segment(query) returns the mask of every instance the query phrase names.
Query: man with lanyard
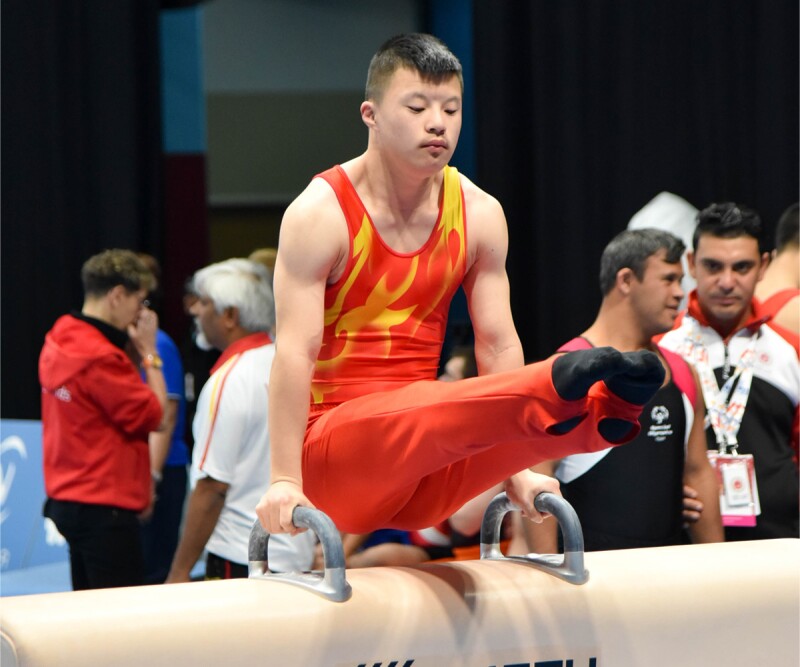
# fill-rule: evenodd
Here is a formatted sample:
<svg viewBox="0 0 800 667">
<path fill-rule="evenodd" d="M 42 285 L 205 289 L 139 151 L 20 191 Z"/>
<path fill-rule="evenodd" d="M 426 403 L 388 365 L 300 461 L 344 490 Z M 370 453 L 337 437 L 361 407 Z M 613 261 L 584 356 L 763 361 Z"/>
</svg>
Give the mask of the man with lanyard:
<svg viewBox="0 0 800 667">
<path fill-rule="evenodd" d="M 773 326 L 753 293 L 768 264 L 768 254 L 760 252 L 761 222 L 757 212 L 735 203 L 713 204 L 700 212 L 688 259 L 690 271 L 697 282 L 697 288 L 690 296 L 688 310 L 678 318 L 675 329 L 665 335 L 659 344 L 684 356 L 696 366 L 707 407 L 706 423 L 710 458 L 717 468 L 721 485 L 721 507 L 727 540 L 798 537 L 798 396 L 800 389 L 797 336 Z"/>
</svg>

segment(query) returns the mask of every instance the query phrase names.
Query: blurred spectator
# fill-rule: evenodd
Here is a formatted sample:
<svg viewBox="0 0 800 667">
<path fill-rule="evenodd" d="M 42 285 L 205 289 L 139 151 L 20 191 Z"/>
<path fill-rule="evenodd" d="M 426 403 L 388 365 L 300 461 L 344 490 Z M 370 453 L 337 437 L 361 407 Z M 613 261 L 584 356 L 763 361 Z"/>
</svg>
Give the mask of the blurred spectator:
<svg viewBox="0 0 800 667">
<path fill-rule="evenodd" d="M 799 497 L 797 458 L 798 432 L 798 404 L 800 400 L 800 368 L 797 336 L 774 326 L 753 296 L 768 264 L 768 255 L 761 250 L 762 228 L 758 212 L 734 202 L 714 203 L 700 212 L 688 264 L 697 282 L 697 289 L 690 295 L 688 309 L 679 316 L 675 329 L 663 336 L 659 345 L 682 355 L 694 365 L 700 377 L 707 411 L 707 447 L 726 456 L 727 475 L 720 474 L 725 486 L 721 497 L 727 540 L 798 537 Z"/>
<path fill-rule="evenodd" d="M 798 205 L 796 202 L 784 212 L 778 222 L 775 238 L 775 248 L 772 253 L 771 259 L 763 278 L 756 286 L 755 296 L 762 302 L 763 312 L 773 316 L 772 322 L 795 334 L 800 334 L 800 223 L 798 219 Z"/>
<path fill-rule="evenodd" d="M 212 347 L 198 329 L 191 311 L 194 305 L 199 299 L 194 290 L 192 277 L 188 277 L 184 284 L 183 308 L 185 313 L 190 319 L 186 335 L 181 346 L 181 352 L 184 368 L 184 391 L 186 406 L 186 413 L 184 425 L 184 440 L 187 444 L 188 456 L 191 457 L 194 444 L 192 425 L 200 391 L 209 377 L 212 368 L 220 356 L 220 351 Z"/>
<path fill-rule="evenodd" d="M 42 387 L 42 410 L 45 490 L 47 494 L 44 515 L 52 520 L 69 545 L 72 582 L 74 590 L 143 584 L 143 564 L 139 516 L 153 502 L 148 435 L 160 428 L 167 398 L 161 360 L 156 347 L 158 316 L 146 307 L 146 297 L 155 282 L 151 272 L 133 252 L 125 250 L 107 250 L 86 260 L 81 271 L 85 298 L 81 311 L 60 317 L 46 337 L 39 361 L 39 376 Z M 143 363 L 145 382 L 124 350 L 129 340 Z"/>
<path fill-rule="evenodd" d="M 163 370 L 167 391 L 167 402 L 165 408 L 162 430 L 151 433 L 149 437 L 151 467 L 155 498 L 152 514 L 143 521 L 142 530 L 146 584 L 163 583 L 166 578 L 177 546 L 187 487 L 188 449 L 184 438 L 186 406 L 183 365 L 177 345 L 167 333 L 159 327 L 156 342 L 158 353 L 163 362 Z M 157 281 L 148 297 L 153 308 L 157 310 L 160 300 L 161 268 L 154 256 L 138 252 L 139 258 L 146 264 Z"/>
<path fill-rule="evenodd" d="M 261 264 L 244 259 L 230 259 L 198 270 L 193 280 L 198 299 L 191 308 L 201 336 L 222 353 L 200 395 L 193 425 L 196 443 L 192 459 L 192 491 L 183 532 L 168 578 L 169 583 L 188 581 L 193 566 L 206 548 L 206 579 L 248 577 L 248 538 L 256 518 L 255 505 L 269 484 L 270 442 L 268 427 L 268 384 L 275 347 L 268 333 L 274 323 L 274 304 L 267 271 Z M 308 569 L 313 561 L 314 534 L 308 531 L 294 537 L 275 534 L 270 540 L 269 568 L 280 571 Z"/>
<path fill-rule="evenodd" d="M 672 233 L 679 238 L 687 249 L 691 247 L 692 237 L 696 224 L 696 217 L 698 209 L 681 197 L 672 193 L 664 191 L 658 194 L 633 216 L 626 227 L 631 230 L 642 229 L 658 229 Z M 694 280 L 689 271 L 685 251 L 682 258 L 683 276 L 681 283 L 684 295 L 688 295 L 695 285 Z M 685 296 L 681 303 L 681 308 L 685 307 Z"/>
<path fill-rule="evenodd" d="M 255 249 L 248 257 L 249 260 L 260 263 L 268 270 L 270 277 L 270 284 L 272 287 L 277 256 L 277 248 L 269 247 Z"/>
</svg>

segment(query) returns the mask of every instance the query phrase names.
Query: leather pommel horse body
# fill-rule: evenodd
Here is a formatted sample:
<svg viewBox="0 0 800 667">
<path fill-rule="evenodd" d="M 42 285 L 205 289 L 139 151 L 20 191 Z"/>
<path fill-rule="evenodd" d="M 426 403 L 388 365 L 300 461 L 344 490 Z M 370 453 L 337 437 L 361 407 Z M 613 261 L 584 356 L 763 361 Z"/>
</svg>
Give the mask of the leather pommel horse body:
<svg viewBox="0 0 800 667">
<path fill-rule="evenodd" d="M 502 556 L 496 548 L 493 527 L 482 534 L 482 560 L 427 564 L 412 568 L 383 567 L 337 572 L 337 554 L 324 544 L 326 576 L 308 575 L 300 583 L 260 572 L 251 552 L 251 579 L 35 595 L 0 599 L 0 665 L 53 667 L 218 665 L 222 666 L 439 667 L 527 667 L 769 666 L 796 667 L 800 662 L 800 540 L 777 540 L 587 553 L 571 563 L 573 571 L 552 573 L 548 565 Z M 500 519 L 508 501 L 500 501 Z"/>
</svg>

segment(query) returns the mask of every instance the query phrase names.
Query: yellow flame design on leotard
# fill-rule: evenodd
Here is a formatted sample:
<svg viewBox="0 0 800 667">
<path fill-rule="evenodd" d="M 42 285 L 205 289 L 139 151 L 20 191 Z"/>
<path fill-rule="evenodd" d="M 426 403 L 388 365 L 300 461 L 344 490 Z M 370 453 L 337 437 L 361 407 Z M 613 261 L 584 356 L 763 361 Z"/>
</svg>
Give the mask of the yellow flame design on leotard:
<svg viewBox="0 0 800 667">
<path fill-rule="evenodd" d="M 336 190 L 346 216 L 352 239 L 351 255 L 342 278 L 326 289 L 323 340 L 312 384 L 312 402 L 317 403 L 334 403 L 420 379 L 433 378 L 437 368 L 450 300 L 463 279 L 466 253 L 465 225 L 459 175 L 454 168 L 446 167 L 444 174 L 443 195 L 439 218 L 427 242 L 415 253 L 403 254 L 392 251 L 380 239 L 368 214 L 343 171 L 337 168 L 322 175 Z"/>
</svg>

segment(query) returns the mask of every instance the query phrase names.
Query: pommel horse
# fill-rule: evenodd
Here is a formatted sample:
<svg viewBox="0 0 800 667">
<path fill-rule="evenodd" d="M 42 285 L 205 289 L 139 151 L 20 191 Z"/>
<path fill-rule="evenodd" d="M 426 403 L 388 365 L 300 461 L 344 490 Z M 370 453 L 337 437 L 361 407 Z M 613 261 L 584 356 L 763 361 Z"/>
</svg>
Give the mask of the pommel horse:
<svg viewBox="0 0 800 667">
<path fill-rule="evenodd" d="M 339 533 L 328 517 L 316 510 L 297 508 L 294 523 L 315 531 L 322 544 L 325 563 L 322 573 L 269 573 L 267 551 L 269 537 L 256 523 L 250 537 L 250 579 L 35 595 L 0 599 L 0 663 L 2 667 L 173 666 L 180 664 L 233 666 L 362 667 L 532 667 L 761 666 L 797 667 L 800 661 L 800 540 L 792 539 L 585 553 L 578 518 L 564 499 L 546 493 L 536 498 L 537 507 L 556 516 L 564 538 L 565 554 L 505 557 L 498 547 L 502 517 L 515 508 L 502 493 L 488 507 L 481 530 L 481 560 L 426 564 L 413 567 L 381 567 L 346 571 Z"/>
</svg>

